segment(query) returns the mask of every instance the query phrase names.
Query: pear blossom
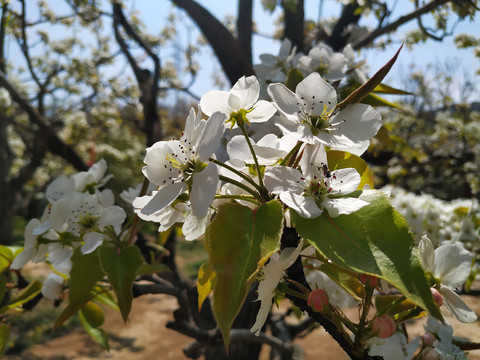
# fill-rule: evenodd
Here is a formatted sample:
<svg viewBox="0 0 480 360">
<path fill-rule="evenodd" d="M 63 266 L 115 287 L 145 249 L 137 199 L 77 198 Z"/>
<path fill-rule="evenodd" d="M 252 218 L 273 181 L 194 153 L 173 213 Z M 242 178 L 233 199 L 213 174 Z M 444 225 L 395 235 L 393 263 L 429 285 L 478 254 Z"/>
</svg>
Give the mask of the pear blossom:
<svg viewBox="0 0 480 360">
<path fill-rule="evenodd" d="M 381 117 L 372 106 L 361 104 L 351 104 L 341 111 L 335 112 L 337 101 L 337 95 L 335 89 L 321 78 L 318 73 L 312 73 L 298 84 L 294 93 L 284 85 L 278 83 L 269 85 L 268 92 L 280 114 L 276 124 L 284 134 L 288 134 L 301 141 L 311 144 L 320 143 L 337 150 L 347 151 L 356 155 L 360 155 L 369 147 L 369 141 L 378 131 L 381 126 Z"/>
<path fill-rule="evenodd" d="M 42 293 L 45 297 L 50 299 L 55 300 L 60 298 L 63 292 L 64 281 L 63 277 L 59 275 L 54 273 L 50 273 L 47 277 L 43 284 L 42 289 Z"/>
<path fill-rule="evenodd" d="M 420 338 L 418 337 L 409 343 L 407 343 L 407 339 L 403 333 L 397 332 L 387 338 L 374 337 L 369 339 L 366 345 L 369 356 L 379 356 L 389 360 L 411 360 L 415 351 L 420 343 Z"/>
<path fill-rule="evenodd" d="M 146 221 L 150 221 L 159 223 L 158 231 L 161 232 L 165 231 L 177 223 L 183 223 L 182 232 L 186 240 L 195 240 L 199 238 L 204 234 L 207 227 L 210 224 L 213 213 L 213 209 L 207 209 L 206 215 L 202 218 L 198 218 L 193 214 L 191 206 L 186 203 L 179 201 L 177 201 L 161 209 L 158 209 L 152 212 L 148 207 L 151 200 L 156 194 L 159 191 L 153 191 L 151 195 L 146 195 L 141 197 L 137 197 L 133 202 L 134 210 L 137 215 L 142 219 Z"/>
<path fill-rule="evenodd" d="M 261 301 L 261 305 L 256 317 L 256 321 L 250 330 L 258 335 L 266 320 L 272 304 L 272 300 L 276 287 L 284 275 L 284 271 L 292 265 L 299 255 L 302 249 L 303 241 L 300 241 L 297 247 L 287 247 L 280 252 L 276 252 L 270 257 L 269 261 L 262 269 L 262 278 L 257 289 L 258 295 L 257 301 Z"/>
<path fill-rule="evenodd" d="M 23 267 L 27 262 L 31 261 L 36 262 L 43 261 L 48 251 L 48 244 L 39 244 L 37 240 L 38 236 L 33 234 L 34 229 L 41 224 L 38 219 L 34 218 L 29 221 L 25 229 L 25 240 L 24 247 L 23 251 L 18 254 L 13 261 L 10 267 L 12 269 L 17 270 Z"/>
<path fill-rule="evenodd" d="M 277 56 L 270 54 L 261 54 L 259 57 L 262 63 L 254 65 L 254 70 L 258 77 L 266 81 L 284 83 L 286 79 L 287 70 L 293 66 L 293 61 L 295 57 L 296 47 L 292 48 L 292 44 L 289 39 L 285 38 L 282 43 Z"/>
<path fill-rule="evenodd" d="M 218 112 L 213 113 L 208 121 L 201 119 L 201 111 L 197 116 L 192 108 L 187 118 L 185 130 L 179 140 L 160 141 L 148 148 L 144 161 L 146 165 L 143 169 L 144 175 L 159 189 L 141 211 L 145 215 L 150 215 L 168 206 L 183 193 L 188 190 L 192 210 L 195 216 L 200 219 L 205 217 L 209 207 L 215 196 L 219 179 L 216 165 L 206 163 L 219 146 L 224 130 L 225 115 Z"/>
<path fill-rule="evenodd" d="M 309 75 L 313 72 L 319 72 L 327 81 L 336 81 L 340 80 L 345 76 L 345 72 L 347 69 L 347 59 L 344 54 L 334 52 L 332 48 L 322 42 L 312 48 L 307 55 L 299 56 L 297 68 L 305 75 Z"/>
<path fill-rule="evenodd" d="M 440 283 L 439 291 L 443 298 L 445 305 L 458 320 L 464 323 L 470 323 L 476 321 L 477 317 L 475 313 L 466 305 L 459 295 L 455 293 L 453 289 L 461 287 L 468 277 L 471 270 L 472 254 L 468 251 L 458 244 L 450 244 L 440 245 L 435 251 L 433 245 L 428 237 L 424 235 L 421 239 L 418 246 L 424 270 L 432 272 Z"/>
<path fill-rule="evenodd" d="M 353 168 L 340 169 L 333 171 L 328 171 L 326 152 L 322 145 L 305 146 L 303 157 L 299 164 L 302 171 L 289 167 L 281 166 L 275 166 L 267 170 L 265 174 L 265 185 L 271 193 L 278 194 L 281 201 L 304 218 L 315 218 L 320 216 L 325 209 L 331 217 L 335 217 L 342 214 L 350 214 L 369 204 L 366 201 L 352 197 L 342 197 L 356 191 L 361 179 L 357 171 Z"/>
<path fill-rule="evenodd" d="M 466 354 L 456 345 L 453 342 L 453 328 L 447 324 L 443 324 L 434 318 L 433 317 L 429 317 L 425 326 L 426 333 L 434 337 L 434 340 L 430 347 L 426 349 L 423 359 L 455 360 L 453 359 L 463 360 L 467 360 Z"/>
<path fill-rule="evenodd" d="M 260 86 L 256 77 L 252 75 L 248 77 L 242 76 L 236 83 L 229 92 L 217 90 L 210 91 L 202 96 L 200 100 L 200 106 L 202 110 L 207 116 L 211 116 L 214 112 L 219 111 L 227 116 L 226 120 L 231 121 L 233 127 L 238 126 L 238 120 L 245 121 L 252 123 L 259 123 L 268 121 L 273 116 L 276 111 L 275 107 L 270 102 L 263 100 L 259 100 Z"/>
<path fill-rule="evenodd" d="M 113 176 L 113 174 L 105 175 L 107 168 L 107 164 L 105 160 L 101 159 L 100 161 L 94 164 L 90 167 L 88 171 L 83 171 L 73 175 L 72 177 L 75 183 L 75 189 L 80 192 L 89 191 L 87 192 L 93 193 L 97 189 L 105 185 Z"/>
</svg>

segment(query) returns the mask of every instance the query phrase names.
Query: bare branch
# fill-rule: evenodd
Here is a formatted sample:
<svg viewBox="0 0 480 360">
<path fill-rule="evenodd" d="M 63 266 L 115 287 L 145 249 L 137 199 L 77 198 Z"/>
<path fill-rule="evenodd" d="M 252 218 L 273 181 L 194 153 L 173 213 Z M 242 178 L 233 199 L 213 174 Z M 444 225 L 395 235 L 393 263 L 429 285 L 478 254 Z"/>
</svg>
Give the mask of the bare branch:
<svg viewBox="0 0 480 360">
<path fill-rule="evenodd" d="M 449 2 L 451 0 L 434 0 L 422 7 L 418 8 L 414 11 L 406 15 L 402 16 L 395 21 L 381 28 L 372 31 L 361 38 L 352 44 L 353 49 L 359 49 L 367 45 L 373 41 L 380 36 L 385 34 L 396 30 L 397 28 L 413 19 L 417 18 L 433 10 L 437 7 Z"/>
</svg>

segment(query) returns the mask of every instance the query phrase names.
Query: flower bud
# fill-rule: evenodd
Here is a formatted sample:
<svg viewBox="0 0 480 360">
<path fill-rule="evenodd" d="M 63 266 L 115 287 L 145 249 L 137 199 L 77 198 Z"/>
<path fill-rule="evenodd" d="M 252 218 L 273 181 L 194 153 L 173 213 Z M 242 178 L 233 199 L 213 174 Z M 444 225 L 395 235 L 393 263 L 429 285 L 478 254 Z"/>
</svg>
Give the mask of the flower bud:
<svg viewBox="0 0 480 360">
<path fill-rule="evenodd" d="M 308 304 L 314 311 L 318 312 L 322 312 L 326 310 L 329 304 L 328 296 L 325 290 L 321 289 L 317 289 L 311 291 L 308 297 Z"/>
<path fill-rule="evenodd" d="M 442 296 L 438 290 L 434 288 L 430 288 L 434 301 L 437 306 L 441 306 L 443 304 L 443 300 Z"/>
<path fill-rule="evenodd" d="M 422 343 L 426 346 L 432 346 L 435 341 L 436 341 L 436 337 L 434 335 L 427 331 L 426 333 L 421 336 Z"/>
<path fill-rule="evenodd" d="M 396 325 L 394 320 L 390 315 L 386 314 L 382 314 L 381 316 L 375 318 L 372 323 L 372 329 L 375 334 L 376 332 L 376 336 L 380 338 L 388 338 L 394 334 L 396 330 Z"/>
<path fill-rule="evenodd" d="M 377 277 L 366 274 L 360 274 L 359 279 L 362 283 L 368 286 L 372 287 L 376 287 L 379 281 L 379 280 Z"/>
</svg>

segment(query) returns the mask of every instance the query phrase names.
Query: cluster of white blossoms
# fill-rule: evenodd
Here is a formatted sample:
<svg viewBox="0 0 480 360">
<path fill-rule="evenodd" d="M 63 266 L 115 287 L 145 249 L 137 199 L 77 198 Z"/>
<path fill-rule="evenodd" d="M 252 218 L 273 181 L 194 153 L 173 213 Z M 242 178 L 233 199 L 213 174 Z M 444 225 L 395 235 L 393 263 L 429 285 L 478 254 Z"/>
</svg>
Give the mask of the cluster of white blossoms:
<svg viewBox="0 0 480 360">
<path fill-rule="evenodd" d="M 442 244 L 455 243 L 463 245 L 465 248 L 476 254 L 480 253 L 480 227 L 477 220 L 480 219 L 480 203 L 474 199 L 457 199 L 450 201 L 442 200 L 428 194 L 417 195 L 406 191 L 397 187 L 388 186 L 383 189 L 391 194 L 390 198 L 393 206 L 405 217 L 411 229 L 415 233 L 418 242 L 423 235 L 427 235 L 434 245 L 436 247 Z"/>
<path fill-rule="evenodd" d="M 360 176 L 354 168 L 329 171 L 325 148 L 352 152 L 360 156 L 368 147 L 369 139 L 375 135 L 381 125 L 380 115 L 370 106 L 361 104 L 349 105 L 341 111 L 336 110 L 337 98 L 336 90 L 316 73 L 312 73 L 298 84 L 295 93 L 279 83 L 270 84 L 268 89 L 272 102 L 259 100 L 260 88 L 256 76 L 242 77 L 230 91 L 211 91 L 200 99 L 198 114 L 192 109 L 186 121 L 185 130 L 179 140 L 159 141 L 147 149 L 143 173 L 157 188 L 151 193 L 134 200 L 133 205 L 138 216 L 143 219 L 160 223 L 159 231 L 163 231 L 177 222 L 184 223 L 182 230 L 188 240 L 198 238 L 206 228 L 216 207 L 228 199 L 259 204 L 277 196 L 287 206 L 306 218 L 317 218 L 324 210 L 333 217 L 354 212 L 369 203 L 350 196 L 360 185 Z M 246 125 L 271 121 L 282 131 L 279 136 L 269 133 L 256 142 L 247 135 Z M 214 158 L 224 134 L 237 126 L 242 130 L 243 136 L 233 137 L 227 146 L 228 161 L 221 162 Z M 293 153 L 299 153 L 295 165 L 287 166 L 287 160 L 294 160 Z"/>
<path fill-rule="evenodd" d="M 78 247 L 84 255 L 93 252 L 108 238 L 119 234 L 120 228 L 126 217 L 125 211 L 120 207 L 114 204 L 114 195 L 111 189 L 100 190 L 113 175 L 105 175 L 107 168 L 106 162 L 102 159 L 87 171 L 78 173 L 68 177 L 64 176 L 59 177 L 48 186 L 46 193 L 48 204 L 43 215 L 40 219 L 31 219 L 25 228 L 25 242 L 23 251 L 16 257 L 11 265 L 11 269 L 17 270 L 23 267 L 28 261 L 49 263 L 55 272 L 50 274 L 44 284 L 43 293 L 46 297 L 54 299 L 59 297 L 63 288 L 63 281 L 67 278 L 72 266 L 71 257 Z"/>
</svg>

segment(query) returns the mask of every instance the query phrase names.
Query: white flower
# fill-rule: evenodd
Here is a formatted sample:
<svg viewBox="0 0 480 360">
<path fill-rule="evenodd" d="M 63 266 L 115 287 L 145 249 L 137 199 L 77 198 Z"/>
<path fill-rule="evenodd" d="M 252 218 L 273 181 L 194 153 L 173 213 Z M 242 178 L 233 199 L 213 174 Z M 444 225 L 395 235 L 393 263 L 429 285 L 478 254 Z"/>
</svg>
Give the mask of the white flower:
<svg viewBox="0 0 480 360">
<path fill-rule="evenodd" d="M 63 292 L 64 279 L 61 276 L 54 273 L 50 273 L 49 275 L 48 273 L 47 279 L 44 281 L 42 289 L 42 293 L 45 297 L 50 299 L 55 300 L 60 298 Z"/>
<path fill-rule="evenodd" d="M 255 72 L 260 79 L 267 80 L 271 82 L 276 82 L 285 83 L 287 70 L 292 67 L 292 62 L 295 56 L 296 51 L 296 47 L 293 47 L 289 39 L 285 38 L 281 45 L 278 56 L 275 56 L 271 54 L 262 54 L 259 56 L 262 63 L 260 64 L 254 65 Z"/>
<path fill-rule="evenodd" d="M 453 329 L 449 325 L 440 323 L 440 322 L 432 317 L 429 317 L 425 326 L 425 330 L 434 335 L 437 339 L 433 344 L 433 349 L 428 353 L 434 352 L 437 357 L 433 357 L 433 353 L 431 358 L 436 358 L 442 360 L 467 360 L 465 353 L 457 346 L 453 342 Z"/>
<path fill-rule="evenodd" d="M 41 224 L 39 220 L 34 218 L 29 221 L 25 229 L 25 240 L 24 247 L 23 251 L 16 256 L 12 263 L 10 267 L 12 269 L 17 270 L 23 267 L 28 261 L 32 261 L 36 262 L 44 260 L 48 250 L 48 244 L 38 244 L 37 241 L 38 235 L 33 234 L 34 229 Z"/>
<path fill-rule="evenodd" d="M 335 89 L 323 80 L 318 73 L 312 73 L 298 84 L 294 93 L 282 84 L 269 84 L 268 93 L 274 102 L 281 115 L 277 124 L 284 134 L 289 134 L 299 140 L 310 144 L 321 143 L 337 150 L 347 151 L 356 155 L 361 155 L 368 147 L 370 138 L 374 136 L 381 126 L 381 117 L 371 106 L 363 104 L 350 104 L 344 109 L 334 114 L 337 103 L 337 97 Z"/>
<path fill-rule="evenodd" d="M 369 356 L 381 356 L 385 359 L 392 360 L 411 360 L 415 351 L 420 343 L 420 339 L 418 337 L 408 344 L 404 334 L 398 332 L 387 338 L 374 337 L 368 340 L 366 344 Z"/>
<path fill-rule="evenodd" d="M 356 190 L 360 183 L 360 176 L 354 168 L 341 169 L 330 172 L 327 166 L 326 152 L 322 145 L 306 146 L 301 160 L 299 164 L 303 172 L 289 167 L 277 166 L 265 171 L 265 185 L 270 192 L 278 194 L 282 202 L 297 212 L 301 216 L 307 218 L 315 218 L 322 214 L 323 210 L 327 210 L 328 214 L 333 217 L 343 214 L 350 214 L 366 206 L 368 202 L 352 197 L 341 197 L 351 193 Z"/>
<path fill-rule="evenodd" d="M 204 218 L 211 203 L 215 196 L 219 179 L 217 166 L 206 163 L 219 146 L 224 130 L 225 115 L 218 112 L 214 113 L 207 121 L 201 119 L 201 112 L 197 116 L 192 108 L 187 119 L 184 133 L 179 140 L 161 141 L 148 148 L 144 161 L 146 165 L 143 169 L 144 175 L 153 183 L 158 186 L 158 191 L 150 200 L 147 206 L 140 211 L 145 215 L 149 215 L 170 205 L 177 197 L 188 189 L 192 211 L 197 218 Z"/>
<path fill-rule="evenodd" d="M 151 199 L 156 195 L 157 191 L 153 191 L 151 195 L 146 195 L 135 199 L 133 203 L 135 213 L 143 220 L 156 222 L 160 224 L 158 230 L 160 232 L 166 231 L 176 223 L 183 223 L 182 230 L 186 240 L 195 240 L 199 238 L 204 234 L 207 227 L 210 224 L 213 213 L 213 209 L 207 209 L 206 215 L 202 218 L 197 218 L 193 213 L 190 206 L 188 204 L 178 201 L 158 210 L 153 209 L 149 209 Z"/>
<path fill-rule="evenodd" d="M 113 176 L 112 174 L 105 176 L 105 173 L 107 169 L 107 165 L 106 160 L 102 159 L 90 167 L 88 171 L 80 172 L 72 176 L 75 182 L 75 190 L 81 192 L 87 191 L 93 193 L 97 188 L 101 187 L 107 183 Z"/>
<path fill-rule="evenodd" d="M 296 248 L 290 247 L 283 249 L 280 253 L 276 252 L 271 256 L 267 264 L 262 269 L 262 279 L 259 283 L 258 290 L 257 289 L 258 295 L 257 301 L 261 301 L 261 305 L 256 317 L 256 321 L 250 330 L 258 335 L 266 320 L 272 304 L 272 300 L 276 287 L 284 275 L 284 271 L 294 263 L 301 251 L 303 242 L 301 240 Z"/>
<path fill-rule="evenodd" d="M 345 76 L 345 72 L 347 68 L 347 58 L 341 53 L 335 53 L 332 48 L 325 44 L 321 43 L 314 47 L 310 50 L 308 56 L 304 55 L 299 58 L 297 67 L 305 76 L 313 72 L 319 72 L 327 81 L 335 81 L 340 80 Z"/>
<path fill-rule="evenodd" d="M 259 100 L 260 85 L 256 77 L 252 75 L 248 77 L 242 76 L 229 92 L 216 90 L 211 91 L 202 96 L 200 100 L 200 106 L 202 110 L 206 115 L 211 116 L 215 111 L 219 111 L 227 116 L 227 120 L 232 121 L 232 125 L 236 125 L 235 120 L 238 115 L 245 116 L 247 122 L 254 123 L 266 122 L 271 118 L 276 111 L 275 107 L 269 102 L 264 100 Z"/>
<path fill-rule="evenodd" d="M 467 279 L 471 271 L 472 254 L 458 244 L 449 244 L 443 245 L 434 250 L 433 245 L 425 234 L 421 239 L 418 246 L 424 270 L 432 272 L 441 283 L 439 291 L 443 298 L 444 302 L 447 307 L 458 320 L 465 323 L 470 323 L 476 321 L 477 316 L 452 289 L 461 287 Z"/>
</svg>

